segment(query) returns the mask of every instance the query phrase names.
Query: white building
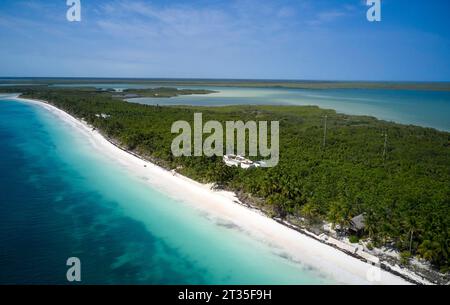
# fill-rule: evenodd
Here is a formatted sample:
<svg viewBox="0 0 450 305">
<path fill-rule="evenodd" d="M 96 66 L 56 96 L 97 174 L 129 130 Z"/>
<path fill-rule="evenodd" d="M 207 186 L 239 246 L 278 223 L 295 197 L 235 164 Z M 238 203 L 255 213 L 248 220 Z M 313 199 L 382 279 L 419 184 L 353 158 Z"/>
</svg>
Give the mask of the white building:
<svg viewBox="0 0 450 305">
<path fill-rule="evenodd" d="M 265 165 L 264 161 L 257 161 L 255 162 L 245 158 L 243 156 L 237 155 L 229 154 L 223 156 L 223 160 L 226 165 L 230 167 L 240 167 L 243 169 L 247 169 L 252 168 L 261 167 Z"/>
<path fill-rule="evenodd" d="M 98 114 L 94 115 L 98 118 L 101 118 L 106 119 L 111 117 L 111 115 L 108 115 L 104 113 L 100 113 L 102 114 Z"/>
<path fill-rule="evenodd" d="M 234 155 L 224 155 L 223 157 L 223 161 L 224 161 L 226 165 L 231 167 L 234 166 L 239 167 L 240 165 L 240 161 L 238 161 L 236 156 Z"/>
</svg>

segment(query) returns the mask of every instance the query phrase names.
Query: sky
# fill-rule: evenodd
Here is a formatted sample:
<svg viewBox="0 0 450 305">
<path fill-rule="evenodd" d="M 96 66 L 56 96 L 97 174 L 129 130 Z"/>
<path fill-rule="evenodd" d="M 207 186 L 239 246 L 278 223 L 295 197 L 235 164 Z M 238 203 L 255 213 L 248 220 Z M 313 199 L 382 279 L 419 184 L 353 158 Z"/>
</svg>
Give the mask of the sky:
<svg viewBox="0 0 450 305">
<path fill-rule="evenodd" d="M 368 8 L 365 0 L 167 0 L 81 0 L 81 22 L 69 22 L 66 17 L 68 7 L 65 0 L 0 0 L 0 77 L 94 77 L 275 79 L 310 80 L 407 81 L 450 81 L 450 0 L 381 0 L 381 22 L 368 22 L 366 15 Z"/>
</svg>

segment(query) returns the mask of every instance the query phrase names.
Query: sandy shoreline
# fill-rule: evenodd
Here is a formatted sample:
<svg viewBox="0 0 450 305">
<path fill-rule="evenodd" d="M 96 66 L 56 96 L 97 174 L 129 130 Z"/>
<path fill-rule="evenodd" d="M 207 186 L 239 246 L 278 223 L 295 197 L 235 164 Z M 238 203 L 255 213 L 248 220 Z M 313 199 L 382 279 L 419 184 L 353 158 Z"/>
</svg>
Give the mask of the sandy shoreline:
<svg viewBox="0 0 450 305">
<path fill-rule="evenodd" d="M 106 139 L 99 133 L 86 124 L 63 111 L 42 101 L 20 98 L 16 97 L 17 100 L 38 105 L 46 109 L 71 126 L 78 132 L 85 134 L 95 150 L 119 163 L 133 174 L 145 180 L 153 187 L 174 198 L 189 202 L 194 207 L 205 212 L 210 216 L 218 218 L 234 224 L 249 234 L 269 244 L 291 259 L 311 266 L 328 275 L 339 283 L 358 284 L 409 284 L 409 282 L 398 276 L 362 261 L 326 244 L 300 233 L 265 216 L 260 212 L 244 207 L 233 193 L 222 191 L 211 191 L 208 185 L 204 185 L 180 175 L 174 175 L 170 172 L 150 162 L 141 159 L 117 147 Z"/>
</svg>

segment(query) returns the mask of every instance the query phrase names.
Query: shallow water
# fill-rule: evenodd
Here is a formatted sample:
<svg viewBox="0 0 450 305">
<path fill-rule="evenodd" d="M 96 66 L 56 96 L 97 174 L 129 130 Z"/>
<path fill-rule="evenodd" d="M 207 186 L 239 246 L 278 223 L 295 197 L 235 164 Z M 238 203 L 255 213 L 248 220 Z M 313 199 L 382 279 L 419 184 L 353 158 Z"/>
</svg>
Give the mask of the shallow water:
<svg viewBox="0 0 450 305">
<path fill-rule="evenodd" d="M 203 95 L 188 95 L 171 98 L 136 98 L 128 100 L 132 102 L 153 105 L 182 105 L 205 106 L 250 105 L 314 105 L 327 109 L 333 109 L 341 113 L 356 115 L 368 115 L 384 120 L 433 128 L 445 131 L 450 131 L 450 92 L 440 91 L 398 90 L 364 89 L 329 89 L 317 90 L 274 88 L 217 87 L 213 86 L 175 86 L 180 89 L 204 89 L 218 91 L 218 93 Z M 173 84 L 160 84 L 154 85 L 126 83 L 115 84 L 101 83 L 92 83 L 88 84 L 62 84 L 53 86 L 60 87 L 93 87 L 101 89 L 136 89 L 155 88 L 163 86 L 174 87 Z"/>
<path fill-rule="evenodd" d="M 192 88 L 207 89 L 219 91 L 219 93 L 204 95 L 180 96 L 172 98 L 138 98 L 128 100 L 133 102 L 156 105 L 185 105 L 208 106 L 243 105 L 314 105 L 327 109 L 333 109 L 341 113 L 356 115 L 367 115 L 389 121 L 405 124 L 410 124 L 450 131 L 450 92 L 431 91 L 394 90 L 346 89 L 306 90 L 302 89 L 262 88 L 199 87 L 188 87 Z"/>
</svg>

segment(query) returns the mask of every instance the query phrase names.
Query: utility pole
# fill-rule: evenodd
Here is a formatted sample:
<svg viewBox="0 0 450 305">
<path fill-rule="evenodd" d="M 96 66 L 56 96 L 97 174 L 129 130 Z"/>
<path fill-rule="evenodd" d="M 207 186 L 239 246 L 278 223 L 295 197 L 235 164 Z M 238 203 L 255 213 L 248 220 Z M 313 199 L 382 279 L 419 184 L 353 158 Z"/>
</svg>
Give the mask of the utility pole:
<svg viewBox="0 0 450 305">
<path fill-rule="evenodd" d="M 383 155 L 383 159 L 384 163 L 386 161 L 387 149 L 387 145 L 388 137 L 387 130 L 385 130 L 384 133 L 384 144 Z"/>
<path fill-rule="evenodd" d="M 326 144 L 327 128 L 327 115 L 325 115 L 324 125 L 324 129 L 323 144 L 323 148 L 325 148 Z"/>
</svg>

